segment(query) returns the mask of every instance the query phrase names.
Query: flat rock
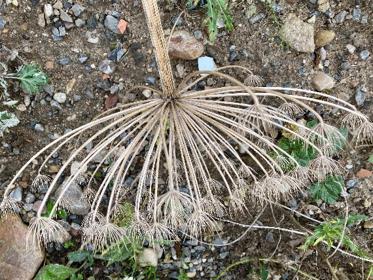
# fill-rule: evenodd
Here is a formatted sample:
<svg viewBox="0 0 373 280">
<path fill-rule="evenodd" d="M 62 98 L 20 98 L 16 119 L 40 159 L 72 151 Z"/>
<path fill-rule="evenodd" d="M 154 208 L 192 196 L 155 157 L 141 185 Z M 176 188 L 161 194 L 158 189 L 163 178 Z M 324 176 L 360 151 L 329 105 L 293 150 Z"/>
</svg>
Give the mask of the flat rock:
<svg viewBox="0 0 373 280">
<path fill-rule="evenodd" d="M 192 60 L 196 59 L 202 55 L 204 51 L 204 47 L 202 43 L 197 40 L 193 35 L 186 31 L 181 30 L 179 31 L 175 31 L 170 40 L 169 49 L 169 53 L 171 57 L 176 58 L 187 60 Z"/>
<path fill-rule="evenodd" d="M 334 87 L 335 83 L 334 79 L 328 75 L 322 72 L 318 72 L 313 76 L 312 80 L 312 84 L 315 89 L 319 91 L 321 91 L 331 89 Z"/>
<path fill-rule="evenodd" d="M 329 44 L 334 40 L 335 36 L 336 36 L 334 31 L 330 30 L 322 30 L 318 32 L 317 32 L 315 36 L 315 44 L 317 48 L 322 47 L 323 47 Z"/>
<path fill-rule="evenodd" d="M 65 192 L 63 196 L 63 199 L 62 206 L 66 208 L 70 211 L 71 214 L 80 215 L 87 215 L 90 209 L 90 205 L 84 196 L 82 191 L 80 187 L 76 182 L 72 182 Z M 65 182 L 61 184 L 61 185 L 57 190 L 55 196 L 58 196 L 62 191 L 65 186 Z"/>
<path fill-rule="evenodd" d="M 280 31 L 280 35 L 283 40 L 292 48 L 300 52 L 304 52 L 309 53 L 314 52 L 315 48 L 314 35 L 314 25 L 304 22 L 295 15 L 293 14 L 289 14 L 284 23 Z"/>
<path fill-rule="evenodd" d="M 26 250 L 26 244 L 27 226 L 23 224 L 20 218 L 16 215 L 6 215 L 0 221 L 0 280 L 31 280 L 33 278 L 44 259 L 44 253 L 39 247 L 28 244 L 28 248 Z"/>
</svg>

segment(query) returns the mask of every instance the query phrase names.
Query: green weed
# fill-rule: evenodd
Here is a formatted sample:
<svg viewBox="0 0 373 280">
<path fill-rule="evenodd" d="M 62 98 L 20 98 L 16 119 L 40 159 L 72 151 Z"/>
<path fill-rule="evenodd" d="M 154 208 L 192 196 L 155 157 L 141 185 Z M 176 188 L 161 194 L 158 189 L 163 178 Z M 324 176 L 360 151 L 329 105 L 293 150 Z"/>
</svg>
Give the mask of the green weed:
<svg viewBox="0 0 373 280">
<path fill-rule="evenodd" d="M 345 219 L 341 219 L 339 218 L 324 222 L 315 228 L 312 234 L 307 238 L 305 242 L 299 249 L 305 250 L 316 246 L 322 242 L 326 244 L 329 250 L 337 243 L 342 239 L 341 243 L 346 249 L 355 254 L 359 256 L 366 256 L 366 254 L 358 245 L 354 243 L 349 235 L 349 227 L 357 224 L 367 219 L 367 217 L 363 215 L 350 215 L 347 220 L 347 225 L 346 232 L 343 234 Z"/>
</svg>

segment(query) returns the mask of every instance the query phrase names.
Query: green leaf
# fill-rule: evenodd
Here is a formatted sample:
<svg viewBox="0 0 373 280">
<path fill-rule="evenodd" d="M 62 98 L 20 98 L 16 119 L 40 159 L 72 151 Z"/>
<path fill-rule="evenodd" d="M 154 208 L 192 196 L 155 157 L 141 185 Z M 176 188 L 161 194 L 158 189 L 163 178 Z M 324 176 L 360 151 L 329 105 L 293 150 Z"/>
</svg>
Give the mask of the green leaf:
<svg viewBox="0 0 373 280">
<path fill-rule="evenodd" d="M 0 114 L 0 136 L 2 135 L 4 131 L 8 128 L 14 127 L 18 125 L 20 121 L 19 120 L 13 113 L 9 113 L 6 111 L 1 111 Z"/>
<path fill-rule="evenodd" d="M 317 153 L 313 147 L 309 146 L 305 145 L 305 144 L 302 140 L 296 139 L 291 139 L 284 137 L 283 137 L 278 141 L 277 145 L 282 149 L 289 154 L 302 166 L 308 166 L 309 162 L 315 158 L 316 158 L 317 154 Z M 292 166 L 289 166 L 286 171 L 290 171 L 292 168 Z"/>
<path fill-rule="evenodd" d="M 322 182 L 318 182 L 312 185 L 310 189 L 311 197 L 315 200 L 321 200 L 328 204 L 332 204 L 336 202 L 340 195 L 343 189 L 344 183 L 344 179 L 340 176 L 329 176 Z"/>
<path fill-rule="evenodd" d="M 349 235 L 349 230 L 347 227 L 345 233 L 344 231 L 345 219 L 341 219 L 337 218 L 329 221 L 326 221 L 316 227 L 313 233 L 307 238 L 305 242 L 299 249 L 306 250 L 311 247 L 316 246 L 321 242 L 325 242 L 329 249 L 334 245 L 341 241 L 342 245 L 351 252 L 361 257 L 367 257 L 368 255 L 364 250 L 354 243 Z M 368 217 L 358 214 L 349 216 L 347 220 L 347 226 L 351 226 L 360 222 L 367 219 Z"/>
<path fill-rule="evenodd" d="M 35 280 L 65 280 L 70 278 L 77 270 L 78 269 L 68 267 L 63 265 L 55 264 L 50 264 L 41 268 L 41 270 L 40 270 L 35 278 Z"/>
<path fill-rule="evenodd" d="M 31 63 L 33 64 L 28 64 L 21 66 L 17 73 L 17 79 L 20 80 L 20 84 L 23 91 L 29 94 L 34 94 L 40 92 L 41 87 L 47 84 L 48 82 L 48 78 L 46 74 L 42 71 L 38 65 Z"/>
<path fill-rule="evenodd" d="M 370 163 L 373 163 L 373 154 L 371 154 L 368 159 L 369 164 Z"/>
<path fill-rule="evenodd" d="M 90 252 L 81 250 L 83 251 L 76 251 L 68 253 L 67 257 L 68 257 L 69 262 L 74 262 L 78 263 L 82 262 L 86 260 L 90 257 L 92 257 L 92 254 Z"/>
</svg>

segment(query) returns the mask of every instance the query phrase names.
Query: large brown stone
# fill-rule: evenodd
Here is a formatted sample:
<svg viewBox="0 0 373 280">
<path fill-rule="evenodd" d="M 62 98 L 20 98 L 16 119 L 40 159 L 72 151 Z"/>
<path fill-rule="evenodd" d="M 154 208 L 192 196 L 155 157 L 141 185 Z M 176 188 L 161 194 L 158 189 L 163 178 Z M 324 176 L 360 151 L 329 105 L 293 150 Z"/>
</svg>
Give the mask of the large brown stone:
<svg viewBox="0 0 373 280">
<path fill-rule="evenodd" d="M 17 215 L 5 215 L 0 221 L 0 280 L 32 280 L 44 258 L 44 253 L 40 248 L 29 245 L 26 250 L 26 243 L 27 227 Z"/>
<path fill-rule="evenodd" d="M 204 51 L 204 45 L 200 42 L 192 35 L 189 32 L 181 30 L 182 31 L 175 31 L 172 35 L 169 46 L 169 53 L 171 57 L 176 58 L 187 60 L 192 60 L 196 59 L 201 56 Z"/>
<path fill-rule="evenodd" d="M 299 52 L 304 52 L 309 53 L 314 52 L 315 48 L 314 37 L 314 25 L 304 22 L 295 15 L 293 14 L 289 14 L 284 23 L 280 31 L 280 35 L 283 40 L 292 48 Z"/>
</svg>

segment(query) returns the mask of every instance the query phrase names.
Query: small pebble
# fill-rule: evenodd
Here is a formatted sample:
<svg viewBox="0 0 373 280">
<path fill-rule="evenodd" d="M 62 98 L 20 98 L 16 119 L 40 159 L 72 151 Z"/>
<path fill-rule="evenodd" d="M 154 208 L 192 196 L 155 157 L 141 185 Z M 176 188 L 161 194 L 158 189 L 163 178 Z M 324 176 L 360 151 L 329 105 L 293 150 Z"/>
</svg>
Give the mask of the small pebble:
<svg viewBox="0 0 373 280">
<path fill-rule="evenodd" d="M 80 54 L 78 59 L 81 64 L 85 63 L 87 61 L 89 57 L 88 56 L 84 54 Z"/>
<path fill-rule="evenodd" d="M 367 60 L 369 58 L 370 54 L 371 53 L 367 50 L 362 50 L 364 51 L 361 51 L 359 55 L 362 60 Z"/>
<path fill-rule="evenodd" d="M 361 13 L 361 9 L 359 7 L 355 7 L 353 10 L 352 15 L 352 19 L 355 21 L 360 21 L 362 15 Z"/>
<path fill-rule="evenodd" d="M 350 54 L 353 54 L 355 52 L 356 48 L 356 47 L 350 44 L 348 44 L 347 43 L 346 48 Z"/>
<path fill-rule="evenodd" d="M 250 24 L 254 24 L 259 22 L 265 18 L 267 16 L 263 13 L 260 13 L 254 16 L 249 19 Z"/>
<path fill-rule="evenodd" d="M 357 88 L 355 95 L 355 99 L 356 103 L 358 106 L 362 106 L 364 104 L 366 97 L 366 91 L 367 91 L 365 87 L 363 86 L 361 86 Z"/>
<path fill-rule="evenodd" d="M 62 92 L 58 92 L 54 94 L 53 97 L 54 100 L 61 104 L 64 103 L 65 103 L 65 102 L 67 98 L 66 94 Z"/>
<path fill-rule="evenodd" d="M 0 17 L 0 30 L 5 28 L 6 23 L 5 19 L 1 16 Z"/>
<path fill-rule="evenodd" d="M 71 10 L 76 17 L 79 17 L 82 12 L 84 11 L 84 7 L 83 7 L 79 4 L 74 4 L 71 8 Z"/>
<path fill-rule="evenodd" d="M 58 62 L 59 64 L 64 66 L 69 64 L 70 62 L 70 58 L 68 57 L 65 57 L 58 59 L 57 63 Z"/>
<path fill-rule="evenodd" d="M 336 23 L 340 24 L 344 22 L 346 17 L 348 13 L 348 12 L 344 10 L 344 11 L 339 12 L 335 17 L 334 20 L 335 18 Z"/>
<path fill-rule="evenodd" d="M 44 132 L 44 127 L 40 124 L 35 124 L 34 129 L 36 131 L 40 132 Z"/>
<path fill-rule="evenodd" d="M 109 60 L 110 59 L 106 59 L 102 61 L 101 61 L 98 67 L 99 71 L 100 71 L 105 74 L 109 75 L 113 73 L 115 71 L 116 67 L 113 61 Z"/>
</svg>

